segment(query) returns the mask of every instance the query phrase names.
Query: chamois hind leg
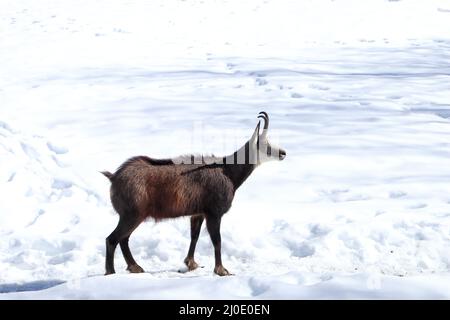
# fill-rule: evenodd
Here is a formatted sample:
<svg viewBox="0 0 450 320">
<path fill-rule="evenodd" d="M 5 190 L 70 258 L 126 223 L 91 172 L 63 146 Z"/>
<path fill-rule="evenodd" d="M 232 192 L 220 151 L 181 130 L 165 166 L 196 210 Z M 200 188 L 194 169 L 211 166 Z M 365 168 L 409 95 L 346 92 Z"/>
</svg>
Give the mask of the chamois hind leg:
<svg viewBox="0 0 450 320">
<path fill-rule="evenodd" d="M 189 271 L 192 271 L 198 268 L 198 264 L 195 262 L 194 257 L 194 253 L 201 229 L 202 224 L 204 220 L 204 216 L 202 215 L 198 215 L 194 216 L 191 216 L 190 222 L 191 226 L 191 240 L 189 250 L 187 256 L 184 261 L 184 262 L 188 268 Z"/>
<path fill-rule="evenodd" d="M 115 273 L 114 264 L 114 254 L 118 243 L 125 238 L 129 236 L 134 229 L 140 224 L 137 218 L 130 214 L 123 214 L 120 218 L 118 224 L 114 230 L 106 239 L 106 255 L 105 268 L 106 270 L 105 275 L 111 274 Z"/>
<path fill-rule="evenodd" d="M 220 230 L 221 216 L 206 216 L 206 223 L 209 234 L 214 247 L 215 255 L 215 265 L 214 272 L 220 276 L 226 276 L 231 275 L 228 270 L 223 267 L 221 257 L 221 239 Z"/>
<path fill-rule="evenodd" d="M 128 244 L 130 235 L 126 237 L 120 241 L 120 247 L 125 260 L 127 264 L 127 270 L 131 272 L 132 273 L 143 273 L 144 269 L 137 264 L 132 255 Z"/>
</svg>

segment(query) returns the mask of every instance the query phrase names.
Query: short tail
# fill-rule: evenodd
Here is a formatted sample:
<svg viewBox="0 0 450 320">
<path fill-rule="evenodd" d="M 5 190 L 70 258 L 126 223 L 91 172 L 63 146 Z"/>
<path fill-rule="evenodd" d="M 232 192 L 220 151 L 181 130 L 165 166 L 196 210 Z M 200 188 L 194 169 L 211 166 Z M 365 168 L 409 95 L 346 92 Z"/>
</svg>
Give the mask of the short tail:
<svg viewBox="0 0 450 320">
<path fill-rule="evenodd" d="M 112 180 L 112 179 L 114 176 L 115 175 L 108 171 L 102 171 L 101 173 L 105 176 L 110 180 Z"/>
</svg>

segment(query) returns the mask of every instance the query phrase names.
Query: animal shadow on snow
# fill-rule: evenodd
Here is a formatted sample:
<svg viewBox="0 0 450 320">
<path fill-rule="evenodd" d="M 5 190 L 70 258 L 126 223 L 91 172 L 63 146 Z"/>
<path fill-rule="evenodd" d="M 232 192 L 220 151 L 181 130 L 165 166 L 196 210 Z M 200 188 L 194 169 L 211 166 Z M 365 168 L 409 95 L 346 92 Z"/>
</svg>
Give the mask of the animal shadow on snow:
<svg viewBox="0 0 450 320">
<path fill-rule="evenodd" d="M 33 291 L 37 291 L 47 289 L 56 286 L 65 282 L 66 281 L 58 280 L 39 280 L 41 281 L 36 281 L 21 283 L 14 283 L 0 284 L 0 293 L 20 292 Z"/>
</svg>

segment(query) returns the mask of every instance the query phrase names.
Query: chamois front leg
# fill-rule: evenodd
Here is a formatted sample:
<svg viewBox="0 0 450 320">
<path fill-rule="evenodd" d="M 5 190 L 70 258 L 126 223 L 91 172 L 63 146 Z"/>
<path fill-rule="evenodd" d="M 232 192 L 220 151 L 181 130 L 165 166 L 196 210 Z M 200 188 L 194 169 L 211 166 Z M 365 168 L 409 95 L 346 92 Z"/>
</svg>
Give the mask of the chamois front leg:
<svg viewBox="0 0 450 320">
<path fill-rule="evenodd" d="M 187 256 L 184 261 L 184 262 L 188 268 L 189 271 L 192 271 L 198 268 L 198 264 L 195 262 L 194 257 L 194 253 L 201 229 L 202 224 L 204 220 L 204 216 L 202 215 L 198 215 L 194 216 L 191 216 L 190 222 L 191 226 L 191 240 L 189 250 Z"/>
<path fill-rule="evenodd" d="M 221 240 L 220 229 L 221 217 L 215 216 L 207 216 L 206 219 L 207 228 L 210 235 L 211 240 L 213 244 L 215 252 L 215 265 L 214 272 L 220 276 L 226 276 L 231 275 L 228 270 L 223 267 L 221 257 Z"/>
</svg>

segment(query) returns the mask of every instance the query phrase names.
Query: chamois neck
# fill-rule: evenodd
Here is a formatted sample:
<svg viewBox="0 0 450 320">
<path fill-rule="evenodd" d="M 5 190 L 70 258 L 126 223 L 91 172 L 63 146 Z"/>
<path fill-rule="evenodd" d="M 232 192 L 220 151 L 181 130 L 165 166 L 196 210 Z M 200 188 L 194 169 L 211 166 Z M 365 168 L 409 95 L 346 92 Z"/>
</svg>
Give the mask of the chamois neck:
<svg viewBox="0 0 450 320">
<path fill-rule="evenodd" d="M 250 164 L 225 164 L 224 167 L 224 173 L 232 182 L 234 186 L 234 190 L 237 190 L 242 184 L 250 175 L 253 171 L 255 169 L 256 165 Z"/>
<path fill-rule="evenodd" d="M 256 167 L 255 161 L 251 161 L 250 157 L 249 146 L 249 141 L 244 146 L 232 154 L 223 158 L 223 164 L 224 168 L 223 171 L 226 176 L 231 180 L 234 186 L 234 190 L 237 190 L 242 184 L 250 175 Z"/>
</svg>

